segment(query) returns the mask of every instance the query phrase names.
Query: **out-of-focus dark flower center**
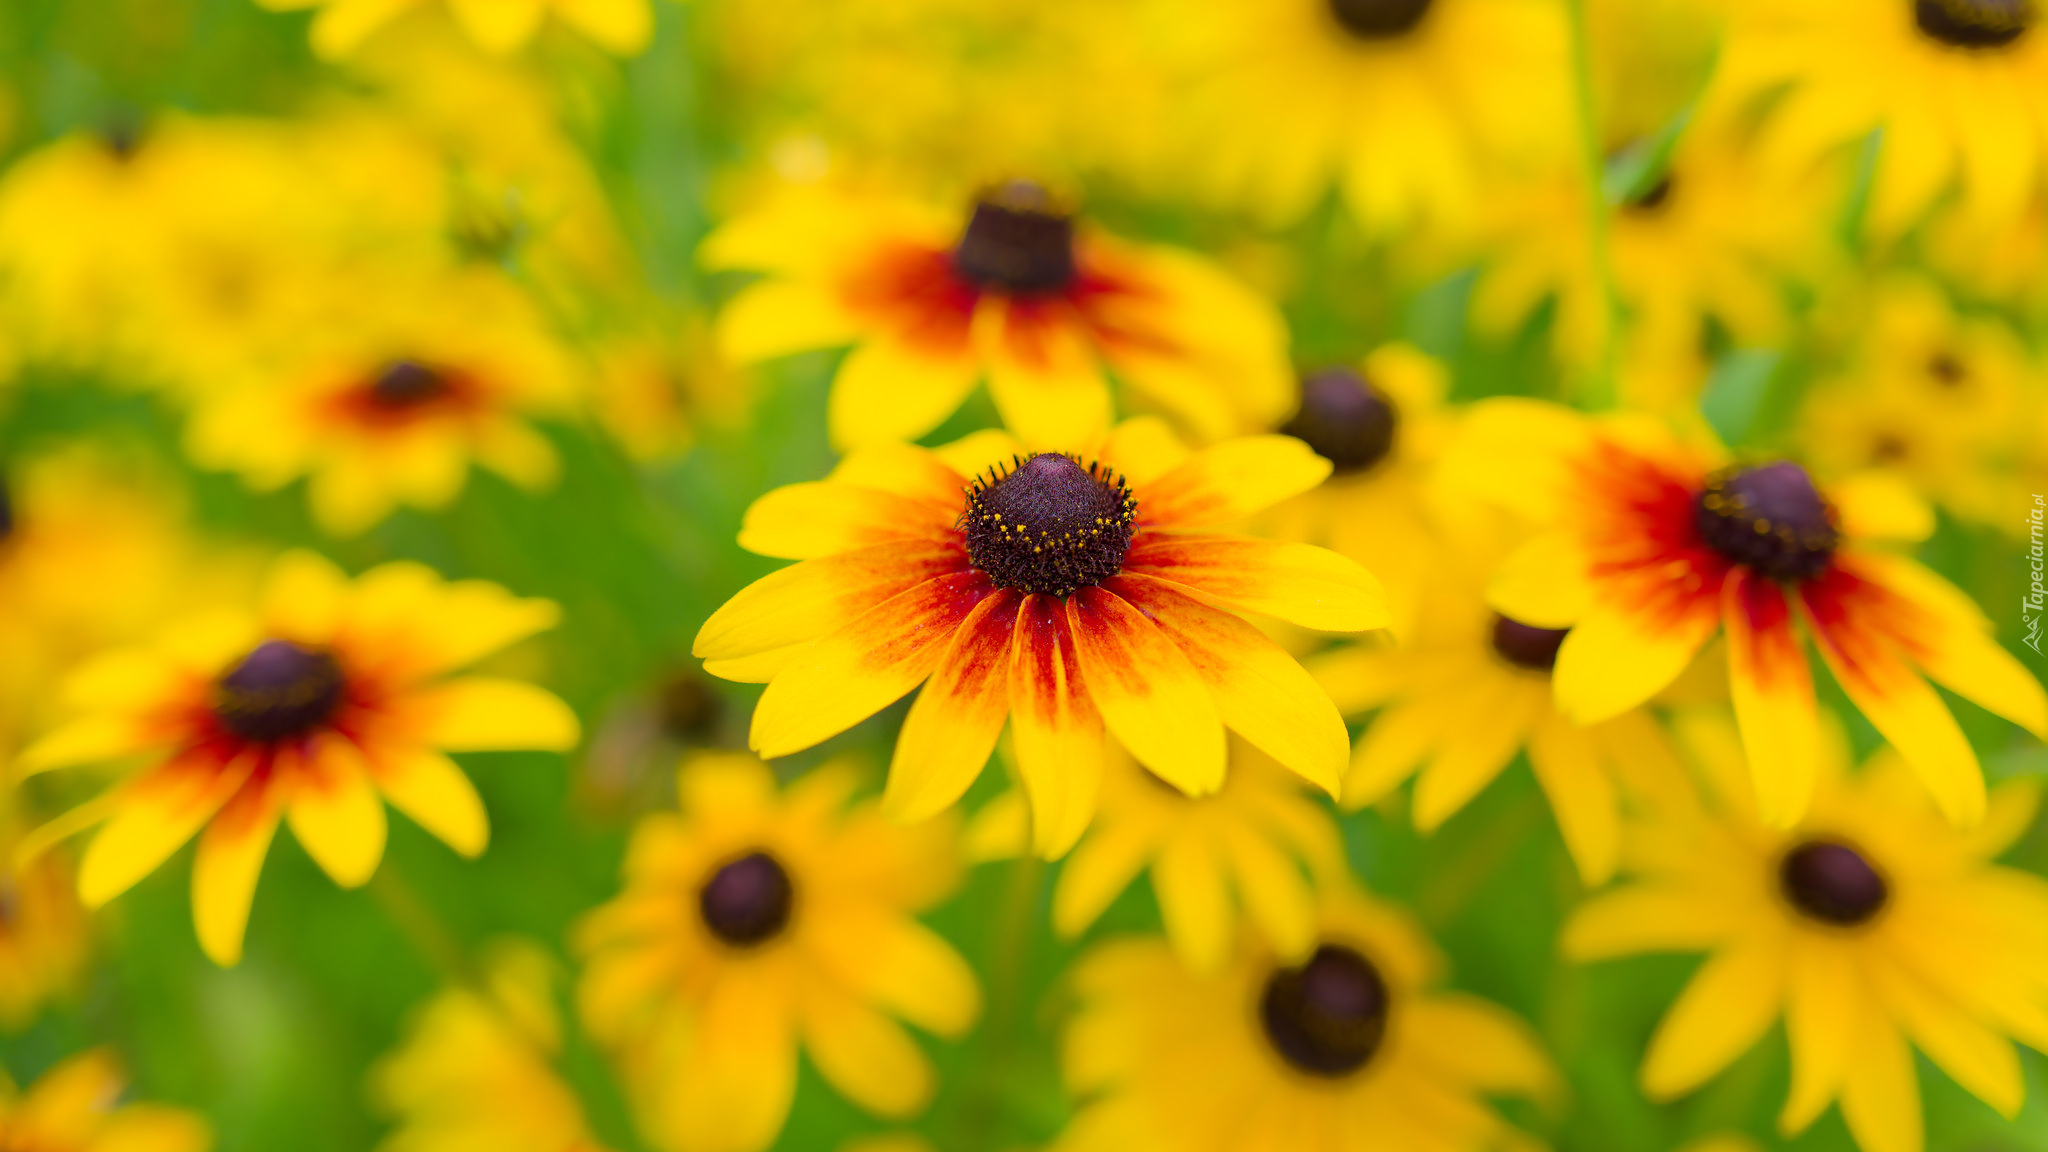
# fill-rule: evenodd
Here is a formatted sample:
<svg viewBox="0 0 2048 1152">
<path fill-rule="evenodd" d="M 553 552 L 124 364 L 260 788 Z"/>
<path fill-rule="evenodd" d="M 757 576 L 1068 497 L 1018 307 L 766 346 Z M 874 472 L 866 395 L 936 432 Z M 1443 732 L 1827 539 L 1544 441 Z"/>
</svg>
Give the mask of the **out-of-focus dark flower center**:
<svg viewBox="0 0 2048 1152">
<path fill-rule="evenodd" d="M 1807 916 L 1835 926 L 1855 926 L 1869 921 L 1884 907 L 1888 896 L 1888 884 L 1859 851 L 1843 843 L 1816 839 L 1799 845 L 1785 855 L 1778 870 L 1781 890 L 1794 907 Z"/>
<path fill-rule="evenodd" d="M 1329 11 L 1336 21 L 1346 32 L 1363 39 L 1386 39 L 1400 36 L 1414 29 L 1431 8 L 1431 0 L 1329 0 Z"/>
<path fill-rule="evenodd" d="M 1342 367 L 1313 372 L 1303 379 L 1299 411 L 1280 429 L 1283 433 L 1297 437 L 1330 462 L 1337 473 L 1363 472 L 1386 458 L 1395 443 L 1399 423 L 1397 412 L 1388 397 L 1360 373 Z"/>
<path fill-rule="evenodd" d="M 1492 649 L 1506 661 L 1518 667 L 1547 673 L 1554 669 L 1558 652 L 1569 630 L 1535 627 L 1496 613 L 1490 635 Z"/>
<path fill-rule="evenodd" d="M 1665 207 L 1670 201 L 1674 188 L 1674 179 L 1672 174 L 1667 172 L 1654 184 L 1628 199 L 1623 206 L 1627 210 L 1646 215 L 1653 215 Z"/>
<path fill-rule="evenodd" d="M 659 684 L 657 699 L 658 714 L 663 731 L 676 738 L 691 741 L 704 741 L 717 731 L 724 714 L 723 698 L 707 683 L 705 677 L 688 670 L 678 670 L 667 677 Z"/>
<path fill-rule="evenodd" d="M 1940 43 L 1955 48 L 1984 50 L 2005 47 L 2020 38 L 2032 25 L 2036 14 L 2032 0 L 1915 0 L 1914 11 L 1916 22 L 1921 32 Z"/>
<path fill-rule="evenodd" d="M 4 542 L 13 534 L 15 527 L 14 507 L 10 491 L 3 480 L 0 480 L 0 542 Z"/>
<path fill-rule="evenodd" d="M 1015 180 L 987 192 L 976 202 L 966 229 L 951 258 L 956 274 L 981 288 L 1022 296 L 1058 293 L 1071 285 L 1076 275 L 1073 218 L 1058 208 L 1047 190 L 1035 183 Z"/>
<path fill-rule="evenodd" d="M 1703 542 L 1733 563 L 1745 565 L 1772 579 L 1782 581 L 1810 580 L 1826 569 L 1840 540 L 1833 512 L 1799 465 L 1781 461 L 1756 467 L 1727 469 L 1710 476 L 1694 502 L 1694 523 Z"/>
<path fill-rule="evenodd" d="M 1355 950 L 1341 945 L 1323 944 L 1302 967 L 1277 970 L 1268 980 L 1259 1006 L 1267 1040 L 1290 1066 L 1309 1075 L 1336 1078 L 1356 1071 L 1368 1063 L 1384 1039 L 1390 1005 L 1388 990 L 1376 968 Z"/>
<path fill-rule="evenodd" d="M 999 586 L 1064 597 L 1081 587 L 1096 585 L 1119 572 L 1133 535 L 1137 505 L 1123 477 L 1092 463 L 1084 467 L 1076 458 L 1056 453 L 1041 453 L 1005 472 L 996 468 L 973 482 L 961 520 L 970 561 Z"/>
<path fill-rule="evenodd" d="M 790 919 L 794 897 L 793 885 L 787 872 L 773 856 L 758 850 L 719 867 L 699 892 L 699 909 L 706 927 L 720 940 L 737 948 L 761 945 L 784 931 Z"/>
<path fill-rule="evenodd" d="M 344 695 L 345 675 L 332 654 L 281 640 L 267 640 L 215 683 L 213 709 L 222 727 L 241 739 L 261 743 L 276 743 L 308 735 L 331 719 Z"/>
<path fill-rule="evenodd" d="M 378 372 L 369 389 L 370 398 L 378 408 L 393 412 L 407 411 L 431 404 L 447 396 L 451 390 L 448 378 L 441 370 L 411 359 L 402 359 L 388 363 Z"/>
<path fill-rule="evenodd" d="M 1938 384 L 1946 388 L 1953 388 L 1961 385 L 1968 379 L 1969 373 L 1966 365 L 1954 355 L 1946 351 L 1941 351 L 1930 357 L 1927 366 L 1927 372 Z"/>
</svg>

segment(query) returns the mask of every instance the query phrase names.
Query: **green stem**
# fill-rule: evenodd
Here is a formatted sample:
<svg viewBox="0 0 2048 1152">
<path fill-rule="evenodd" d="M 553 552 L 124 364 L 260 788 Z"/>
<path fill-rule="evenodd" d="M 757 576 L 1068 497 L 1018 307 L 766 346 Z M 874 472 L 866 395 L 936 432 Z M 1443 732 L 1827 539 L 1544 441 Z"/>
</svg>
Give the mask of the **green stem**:
<svg viewBox="0 0 2048 1152">
<path fill-rule="evenodd" d="M 387 856 L 366 887 L 368 892 L 425 961 L 451 985 L 474 984 L 475 973 L 459 940 L 420 897 Z"/>
<path fill-rule="evenodd" d="M 1604 138 L 1598 123 L 1587 0 L 1565 0 L 1570 34 L 1575 108 L 1581 155 L 1590 255 L 1602 300 L 1602 328 L 1598 362 L 1590 378 L 1585 382 L 1581 398 L 1583 406 L 1596 411 L 1614 406 L 1618 392 L 1620 302 L 1613 272 L 1610 247 L 1610 210 L 1604 190 L 1605 156 Z"/>
<path fill-rule="evenodd" d="M 1045 862 L 1028 851 L 1017 858 L 1010 869 L 1001 912 L 993 924 L 990 938 L 989 1005 L 983 1035 L 982 1053 L 973 1087 L 960 1112 L 961 1148 L 983 1148 L 1000 1146 L 994 1137 L 1005 1107 L 1003 1090 L 1008 1082 L 1023 1010 L 1030 944 L 1034 934 Z"/>
</svg>

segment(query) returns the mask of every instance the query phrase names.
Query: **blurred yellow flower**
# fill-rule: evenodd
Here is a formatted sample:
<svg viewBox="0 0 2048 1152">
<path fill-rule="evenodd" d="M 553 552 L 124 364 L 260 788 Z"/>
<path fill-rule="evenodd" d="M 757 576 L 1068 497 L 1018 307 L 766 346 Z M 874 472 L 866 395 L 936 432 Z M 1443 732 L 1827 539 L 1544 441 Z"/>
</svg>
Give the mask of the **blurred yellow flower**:
<svg viewBox="0 0 2048 1152">
<path fill-rule="evenodd" d="M 497 945 L 484 962 L 477 985 L 445 989 L 414 1015 L 402 1046 L 379 1061 L 370 1072 L 370 1092 L 382 1110 L 398 1119 L 398 1129 L 378 1145 L 378 1152 L 450 1152 L 459 1148 L 498 1152 L 608 1152 L 591 1133 L 576 1094 L 554 1069 L 562 1044 L 560 1015 L 555 1000 L 558 979 L 555 962 L 535 945 L 516 940 Z"/>
<path fill-rule="evenodd" d="M 1658 1100 L 1690 1092 L 1727 1067 L 1783 1017 L 1792 1057 L 1792 1088 L 1778 1121 L 1781 1135 L 1795 1136 L 1837 1100 L 1851 1132 L 1865 1152 L 1919 1152 L 1924 1139 L 1911 1041 L 1965 1088 L 2011 1119 L 2025 1096 L 2021 1064 L 2007 1036 L 2048 1051 L 2048 881 L 1989 862 L 2032 826 L 2040 791 L 2032 782 L 2001 785 L 1981 826 L 1957 832 L 1930 804 L 1896 753 L 1884 749 L 1859 773 L 1851 776 L 1846 739 L 1831 726 L 1816 800 L 1806 816 L 1791 827 L 1773 828 L 1758 817 L 1740 742 L 1725 717 L 1704 713 L 1682 716 L 1678 724 L 1704 780 L 1704 797 L 1687 792 L 1630 827 L 1625 868 L 1634 881 L 1584 904 L 1565 929 L 1566 954 L 1582 961 L 1643 953 L 1707 951 L 1709 956 L 1657 1028 L 1641 1070 L 1642 1088 Z"/>
<path fill-rule="evenodd" d="M 842 762 L 820 767 L 779 792 L 773 772 L 745 754 L 705 754 L 686 761 L 677 778 L 682 811 L 644 817 L 627 851 L 625 892 L 587 917 L 575 931 L 576 949 L 586 960 L 578 995 L 582 1017 L 594 1038 L 613 1050 L 651 1141 L 670 1152 L 760 1152 L 775 1141 L 788 1115 L 796 1088 L 798 1047 L 833 1087 L 870 1112 L 889 1117 L 913 1116 L 929 1103 L 937 1077 L 927 1056 L 894 1017 L 949 1038 L 965 1033 L 981 1010 L 975 973 L 944 939 L 912 918 L 948 895 L 959 881 L 954 824 L 945 820 L 907 829 L 886 822 L 872 801 L 847 807 L 857 776 Z"/>
<path fill-rule="evenodd" d="M 431 510 L 445 507 L 461 493 L 472 461 L 529 490 L 554 481 L 559 466 L 553 445 L 526 422 L 528 415 L 566 413 L 579 396 L 574 363 L 547 333 L 533 306 L 502 280 L 481 273 L 387 286 L 367 311 L 339 311 L 321 332 L 306 335 L 296 361 L 275 379 L 253 378 L 200 399 L 187 429 L 187 451 L 201 466 L 238 471 L 253 488 L 269 491 L 305 475 L 313 513 L 323 529 L 343 536 L 376 525 L 400 504 Z"/>
<path fill-rule="evenodd" d="M 1038 185 L 1015 181 L 985 191 L 962 218 L 911 202 L 795 188 L 713 232 L 700 253 L 707 267 L 769 273 L 730 302 L 717 323 L 722 350 L 739 364 L 852 343 L 834 379 L 827 415 L 834 442 L 845 448 L 923 436 L 952 414 L 982 379 L 1008 427 L 1032 447 L 1065 449 L 1105 433 L 1113 416 L 1107 373 L 1126 389 L 1125 402 L 1164 412 L 1206 440 L 1268 425 L 1286 411 L 1292 392 L 1285 325 L 1272 306 L 1191 252 L 1131 245 L 1077 223 L 1072 213 Z"/>
<path fill-rule="evenodd" d="M 473 43 L 494 55 L 514 52 L 526 46 L 551 18 L 615 55 L 636 55 L 646 47 L 653 35 L 653 14 L 647 0 L 446 0 L 448 10 Z M 319 9 L 311 30 L 311 42 L 321 57 L 334 58 L 353 54 L 370 36 L 412 10 L 440 4 L 440 0 L 257 0 L 263 7 L 279 11 Z"/>
<path fill-rule="evenodd" d="M 24 1094 L 0 1073 L 0 1147 L 12 1152 L 206 1152 L 214 1145 L 211 1129 L 201 1118 L 182 1109 L 145 1103 L 117 1104 L 128 1083 L 117 1059 L 105 1048 L 70 1056 L 43 1074 Z"/>
<path fill-rule="evenodd" d="M 1483 1104 L 1482 1094 L 1549 1096 L 1557 1078 L 1529 1028 L 1504 1010 L 1474 997 L 1435 990 L 1442 963 L 1428 939 L 1403 915 L 1360 894 L 1333 892 L 1320 905 L 1318 945 L 1304 964 L 1290 964 L 1248 946 L 1223 976 L 1200 977 L 1183 967 L 1163 942 L 1143 939 L 1111 942 L 1082 959 L 1073 978 L 1081 1006 L 1065 1037 L 1063 1067 L 1069 1088 L 1087 1101 L 1053 1147 L 1059 1152 L 1271 1152 L 1310 1148 L 1354 1152 L 1391 1148 L 1478 1152 L 1527 1142 Z"/>
<path fill-rule="evenodd" d="M 447 582 L 418 563 L 389 563 L 352 581 L 325 559 L 299 551 L 279 560 L 256 610 L 203 612 L 165 629 L 151 644 L 110 654 L 80 669 L 68 687 L 75 718 L 28 748 L 17 762 L 22 774 L 140 756 L 149 761 L 107 792 L 40 830 L 36 845 L 105 822 L 86 849 L 79 873 L 80 898 L 97 909 L 153 871 L 195 834 L 201 834 L 193 871 L 194 918 L 203 950 L 223 966 L 239 961 L 251 899 L 278 821 L 286 818 L 300 844 L 337 883 L 351 887 L 367 882 L 383 857 L 387 800 L 465 856 L 479 855 L 489 837 L 485 812 L 474 788 L 446 751 L 571 748 L 579 737 L 577 719 L 558 698 L 529 684 L 494 677 L 447 674 L 553 625 L 559 613 L 552 602 L 516 599 L 497 585 L 477 581 Z"/>
<path fill-rule="evenodd" d="M 77 896 L 71 866 L 58 852 L 49 852 L 32 861 L 17 863 L 14 857 L 20 815 L 10 811 L 0 829 L 0 918 L 0 1030 L 18 1031 L 33 1021 L 46 1002 L 68 996 L 84 986 L 90 949 L 88 920 Z M 0 1135 L 0 1148 L 11 1148 Z"/>
</svg>

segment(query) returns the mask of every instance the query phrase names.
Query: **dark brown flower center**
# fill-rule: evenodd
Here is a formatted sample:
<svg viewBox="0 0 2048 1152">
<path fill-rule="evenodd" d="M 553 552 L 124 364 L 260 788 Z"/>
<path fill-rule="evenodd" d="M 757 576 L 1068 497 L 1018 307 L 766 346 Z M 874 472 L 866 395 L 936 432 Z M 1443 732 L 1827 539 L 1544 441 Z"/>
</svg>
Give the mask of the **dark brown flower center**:
<svg viewBox="0 0 2048 1152">
<path fill-rule="evenodd" d="M 781 864 L 767 852 L 755 851 L 719 867 L 699 892 L 699 910 L 705 924 L 715 937 L 734 947 L 753 947 L 771 940 L 785 929 L 791 917 L 794 895 L 791 879 Z"/>
<path fill-rule="evenodd" d="M 1137 505 L 1123 477 L 1092 463 L 1084 467 L 1076 458 L 1056 453 L 1042 453 L 1020 462 L 1011 470 L 992 469 L 971 486 L 961 520 L 970 561 L 999 586 L 1064 597 L 1081 587 L 1096 585 L 1119 572 L 1133 534 Z"/>
<path fill-rule="evenodd" d="M 1389 39 L 1408 33 L 1418 25 L 1431 7 L 1431 0 L 1329 0 L 1329 11 L 1336 21 L 1346 32 L 1363 39 Z"/>
<path fill-rule="evenodd" d="M 1518 667 L 1547 673 L 1554 669 L 1557 654 L 1570 629 L 1550 629 L 1531 626 L 1496 613 L 1490 635 L 1492 649 L 1506 661 Z"/>
<path fill-rule="evenodd" d="M 707 740 L 718 730 L 724 714 L 723 698 L 711 687 L 704 676 L 686 669 L 676 671 L 664 679 L 658 687 L 657 704 L 658 714 L 663 731 L 675 738 L 695 742 Z"/>
<path fill-rule="evenodd" d="M 1926 371 L 1943 388 L 1956 388 L 1968 379 L 1969 373 L 1965 364 L 1954 355 L 1946 351 L 1941 351 L 1929 358 Z"/>
<path fill-rule="evenodd" d="M 1070 287 L 1076 275 L 1073 216 L 1058 209 L 1048 191 L 1037 184 L 1015 180 L 987 192 L 976 202 L 966 229 L 952 255 L 953 268 L 960 277 L 981 288 L 1022 296 L 1052 294 Z"/>
<path fill-rule="evenodd" d="M 1276 970 L 1267 982 L 1259 1008 L 1267 1040 L 1290 1066 L 1309 1075 L 1333 1078 L 1351 1074 L 1366 1065 L 1384 1040 L 1390 1004 L 1387 988 L 1374 966 L 1355 950 L 1341 945 L 1322 944 L 1303 967 Z"/>
<path fill-rule="evenodd" d="M 1367 470 L 1385 458 L 1395 444 L 1399 421 L 1397 411 L 1388 397 L 1361 374 L 1350 369 L 1334 368 L 1311 373 L 1302 380 L 1302 396 L 1298 412 L 1279 430 L 1300 439 L 1332 464 L 1336 473 L 1355 473 Z"/>
<path fill-rule="evenodd" d="M 1942 44 L 1961 49 L 1981 50 L 2005 47 L 2018 39 L 2029 29 L 2035 17 L 2033 0 L 1915 0 L 1914 11 L 1916 22 L 1922 33 Z"/>
<path fill-rule="evenodd" d="M 404 412 L 429 405 L 447 396 L 451 390 L 449 379 L 441 370 L 411 359 L 401 359 L 390 362 L 380 369 L 369 388 L 370 399 L 379 409 L 395 412 Z"/>
<path fill-rule="evenodd" d="M 331 719 L 344 696 L 345 678 L 342 668 L 330 653 L 281 640 L 265 640 L 214 685 L 213 710 L 222 727 L 241 739 L 261 743 L 277 743 L 308 735 Z"/>
<path fill-rule="evenodd" d="M 4 482 L 0 480 L 0 542 L 6 541 L 13 533 L 16 525 L 14 507 L 10 491 Z"/>
<path fill-rule="evenodd" d="M 1835 926 L 1855 926 L 1867 922 L 1881 911 L 1888 898 L 1888 884 L 1860 852 L 1844 843 L 1817 839 L 1799 845 L 1785 855 L 1779 869 L 1780 886 L 1785 896 L 1802 914 Z"/>
<path fill-rule="evenodd" d="M 1769 578 L 1783 582 L 1812 579 L 1826 569 L 1839 542 L 1834 513 L 1801 467 L 1785 460 L 1755 467 L 1726 469 L 1710 476 L 1694 502 L 1694 524 L 1702 541 L 1731 562 L 1747 566 Z"/>
</svg>

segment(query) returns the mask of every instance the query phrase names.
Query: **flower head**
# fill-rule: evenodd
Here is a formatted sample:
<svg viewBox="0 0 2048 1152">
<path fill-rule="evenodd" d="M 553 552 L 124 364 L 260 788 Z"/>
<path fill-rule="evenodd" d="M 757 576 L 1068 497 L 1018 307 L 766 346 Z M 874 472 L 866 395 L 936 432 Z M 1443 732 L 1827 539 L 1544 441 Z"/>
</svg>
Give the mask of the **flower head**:
<svg viewBox="0 0 2048 1152">
<path fill-rule="evenodd" d="M 1091 816 L 1106 733 L 1113 734 L 1150 770 L 1194 796 L 1213 792 L 1224 782 L 1226 725 L 1321 787 L 1334 793 L 1346 745 L 1341 718 L 1291 657 L 1235 613 L 1266 613 L 1309 628 L 1355 632 L 1385 625 L 1379 585 L 1359 565 L 1323 550 L 1213 532 L 1321 480 L 1330 467 L 1298 441 L 1280 437 L 1241 438 L 1191 454 L 1152 420 L 1125 422 L 1095 452 L 1029 454 L 1001 433 L 984 433 L 937 451 L 899 444 L 853 452 L 827 481 L 771 491 L 749 510 L 740 543 L 755 551 L 804 561 L 746 587 L 706 622 L 693 649 L 714 675 L 768 683 L 753 718 L 751 744 L 765 757 L 785 756 L 838 733 L 924 683 L 896 746 L 886 803 L 907 820 L 932 815 L 956 801 L 982 768 L 1009 721 L 1042 853 L 1056 856 L 1072 844 Z"/>
<path fill-rule="evenodd" d="M 283 818 L 310 855 L 336 882 L 349 887 L 367 882 L 383 856 L 386 800 L 466 856 L 482 852 L 488 835 L 485 811 L 470 782 L 445 752 L 570 748 L 579 737 L 576 717 L 553 695 L 518 681 L 450 673 L 553 624 L 558 612 L 550 602 L 516 599 L 496 585 L 475 581 L 448 583 L 421 565 L 390 563 L 351 581 L 324 559 L 294 552 L 276 564 L 257 612 L 209 612 L 167 628 L 152 644 L 107 655 L 80 670 L 69 687 L 75 718 L 25 750 L 18 765 L 24 773 L 132 757 L 148 757 L 147 764 L 98 799 L 47 825 L 36 837 L 42 843 L 104 821 L 80 864 L 79 895 L 92 907 L 103 905 L 151 872 L 195 834 L 201 836 L 193 872 L 194 913 L 201 944 L 217 963 L 238 961 L 251 900 L 271 838 Z"/>
<path fill-rule="evenodd" d="M 947 943 L 912 918 L 950 893 L 959 875 L 951 825 L 938 822 L 909 831 L 890 827 L 870 802 L 847 808 L 856 777 L 843 763 L 815 770 L 780 793 L 767 766 L 745 754 L 704 754 L 686 763 L 678 778 L 682 812 L 648 816 L 637 828 L 627 857 L 625 892 L 587 917 L 575 935 L 587 963 L 579 992 L 582 1016 L 594 1036 L 617 1054 L 646 1129 L 659 1144 L 683 1152 L 756 1152 L 774 1142 L 792 1105 L 799 1045 L 832 1086 L 868 1110 L 892 1118 L 915 1114 L 930 1101 L 935 1072 L 895 1017 L 944 1036 L 959 1036 L 980 1012 L 979 990 L 971 969 Z"/>
<path fill-rule="evenodd" d="M 1783 1017 L 1792 1052 L 1792 1086 L 1778 1123 L 1785 1136 L 1797 1134 L 1837 1100 L 1855 1140 L 1868 1152 L 1918 1152 L 1921 1120 L 1911 1042 L 1966 1088 L 2009 1117 L 2017 1114 L 2025 1091 L 2011 1036 L 2039 1049 L 2048 1046 L 2048 882 L 1990 861 L 2031 825 L 2039 796 L 2031 784 L 2006 784 L 1993 794 L 1986 822 L 1968 833 L 1952 829 L 1930 805 L 1895 752 L 1884 750 L 1853 776 L 1840 732 L 1829 729 L 1815 804 L 1789 828 L 1765 824 L 1751 799 L 1741 745 L 1725 718 L 1700 713 L 1681 717 L 1679 727 L 1703 774 L 1704 792 L 1681 791 L 1629 829 L 1624 869 L 1631 881 L 1581 907 L 1565 930 L 1564 949 L 1580 961 L 1651 952 L 1709 952 L 1709 957 L 1659 1025 L 1641 1071 L 1644 1088 L 1659 1099 L 1690 1092 L 1730 1064 Z"/>
<path fill-rule="evenodd" d="M 1282 960 L 1261 949 L 1245 947 L 1225 974 L 1204 978 L 1181 966 L 1163 942 L 1130 939 L 1103 946 L 1082 960 L 1075 979 L 1082 1006 L 1067 1035 L 1064 1064 L 1069 1087 L 1089 1099 L 1056 1146 L 1064 1152 L 1216 1152 L 1250 1146 L 1317 1147 L 1347 1152 L 1390 1147 L 1480 1150 L 1509 1143 L 1515 1132 L 1479 1101 L 1483 1093 L 1548 1094 L 1556 1077 L 1525 1024 L 1477 998 L 1435 990 L 1441 964 L 1428 940 L 1402 915 L 1359 894 L 1339 892 L 1322 900 L 1314 950 L 1303 959 Z"/>
<path fill-rule="evenodd" d="M 1942 810 L 1957 823 L 1972 823 L 1983 813 L 1984 787 L 1975 752 L 1922 674 L 2038 734 L 2048 735 L 2048 693 L 1990 634 L 1990 624 L 1964 594 L 1910 559 L 1871 548 L 1873 542 L 1926 532 L 1926 510 L 1886 484 L 1843 484 L 1824 492 L 1798 464 L 1784 460 L 1729 465 L 1648 425 L 1596 424 L 1539 402 L 1493 401 L 1471 418 L 1473 434 L 1452 466 L 1475 491 L 1522 503 L 1553 527 L 1507 560 L 1488 591 L 1493 608 L 1525 624 L 1572 629 L 1559 650 L 1553 680 L 1559 707 L 1578 724 L 1598 723 L 1638 705 L 1676 678 L 1712 635 L 1725 630 L 1734 704 L 1765 818 L 1786 826 L 1799 819 L 1812 793 L 1818 755 L 1818 719 L 1800 626 L 1851 700 L 1919 773 Z"/>
<path fill-rule="evenodd" d="M 46 1072 L 24 1093 L 0 1074 L 0 1148 L 22 1152 L 207 1152 L 214 1144 L 212 1132 L 202 1119 L 186 1110 L 145 1103 L 115 1104 L 127 1086 L 126 1074 L 110 1051 L 101 1048 L 69 1057 Z"/>
<path fill-rule="evenodd" d="M 647 0 L 516 0 L 480 3 L 469 0 L 449 0 L 447 7 L 471 42 L 488 52 L 502 56 L 523 49 L 552 18 L 607 51 L 622 56 L 636 55 L 645 48 L 653 35 L 653 14 Z M 319 9 L 311 28 L 312 47 L 322 56 L 331 59 L 350 55 L 379 30 L 411 10 L 438 5 L 438 0 L 258 0 L 264 7 L 277 10 Z"/>
<path fill-rule="evenodd" d="M 911 204 L 813 192 L 789 194 L 727 224 L 706 241 L 702 256 L 713 268 L 766 271 L 768 279 L 741 291 L 719 319 L 719 336 L 729 357 L 748 362 L 815 348 L 854 344 L 835 376 L 828 417 L 834 442 L 850 447 L 921 436 L 939 425 L 983 378 L 1005 422 L 1033 447 L 1065 448 L 1100 436 L 1110 424 L 1109 372 L 1138 399 L 1212 439 L 1266 424 L 1285 410 L 1289 396 L 1285 327 L 1271 306 L 1191 254 L 1125 244 L 1077 221 L 1071 209 L 1035 183 L 1011 182 L 982 193 L 961 216 L 933 213 Z"/>
</svg>

